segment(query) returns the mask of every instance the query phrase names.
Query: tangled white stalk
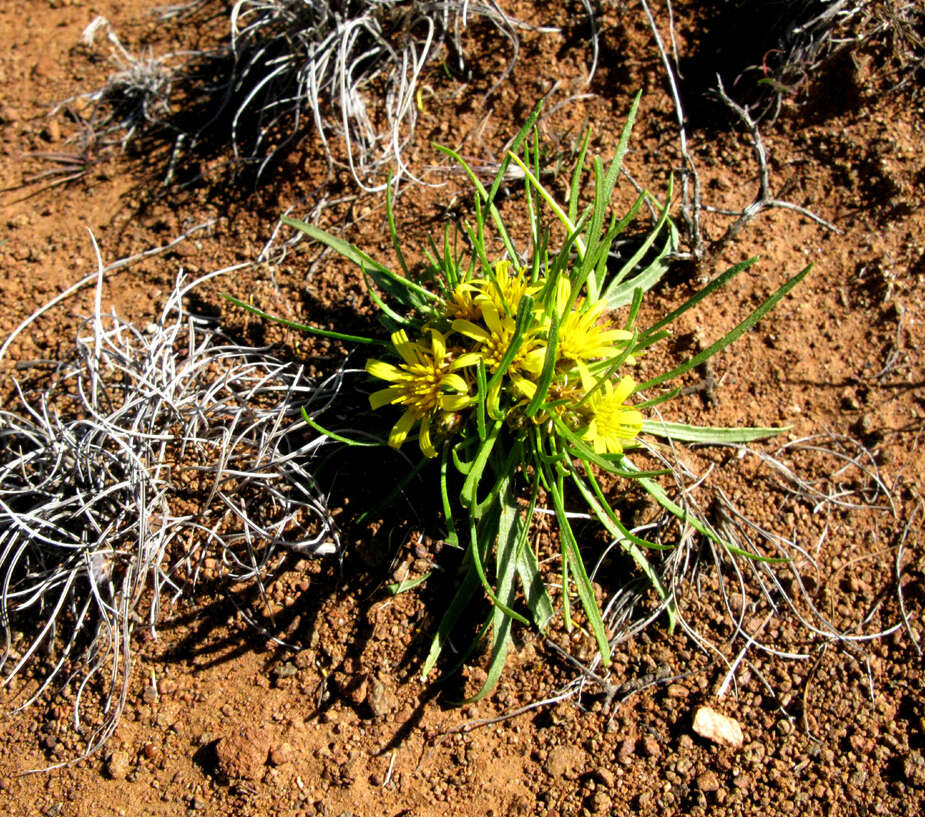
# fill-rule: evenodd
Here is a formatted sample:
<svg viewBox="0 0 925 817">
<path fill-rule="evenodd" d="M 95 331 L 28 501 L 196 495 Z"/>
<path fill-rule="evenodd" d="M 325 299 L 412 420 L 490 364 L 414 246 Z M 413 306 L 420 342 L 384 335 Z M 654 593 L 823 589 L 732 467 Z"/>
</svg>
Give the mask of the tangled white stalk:
<svg viewBox="0 0 925 817">
<path fill-rule="evenodd" d="M 179 279 L 158 320 L 143 330 L 97 308 L 78 333 L 70 356 L 30 385 L 15 384 L 19 405 L 0 412 L 0 623 L 4 636 L 0 667 L 7 685 L 28 668 L 39 683 L 20 686 L 22 710 L 49 690 L 66 689 L 73 700 L 75 727 L 84 734 L 87 754 L 100 747 L 112 733 L 125 704 L 130 681 L 133 628 L 145 622 L 154 631 L 164 602 L 194 592 L 206 558 L 214 558 L 226 580 L 260 582 L 279 547 L 314 556 L 340 553 L 338 533 L 310 470 L 312 454 L 325 443 L 300 419 L 300 407 L 316 413 L 332 400 L 340 387 L 340 373 L 315 384 L 299 365 L 280 361 L 267 350 L 244 347 L 186 311 L 182 300 L 192 286 Z"/>
</svg>

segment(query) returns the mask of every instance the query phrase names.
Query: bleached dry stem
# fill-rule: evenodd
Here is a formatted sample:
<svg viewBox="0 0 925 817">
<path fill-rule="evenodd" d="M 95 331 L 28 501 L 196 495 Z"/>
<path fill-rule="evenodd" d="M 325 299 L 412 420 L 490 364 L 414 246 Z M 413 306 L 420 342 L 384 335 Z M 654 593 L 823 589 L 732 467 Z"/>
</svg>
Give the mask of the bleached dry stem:
<svg viewBox="0 0 925 817">
<path fill-rule="evenodd" d="M 179 278 L 158 320 L 142 330 L 112 314 L 103 314 L 98 296 L 94 313 L 78 332 L 71 355 L 37 388 L 16 384 L 19 407 L 0 411 L 0 620 L 5 639 L 0 665 L 6 684 L 40 661 L 39 682 L 20 693 L 20 710 L 52 688 L 68 688 L 74 703 L 75 727 L 84 734 L 88 754 L 101 746 L 112 733 L 125 704 L 131 674 L 133 629 L 143 622 L 154 632 L 164 603 L 194 591 L 208 556 L 227 580 L 260 582 L 280 547 L 312 556 L 340 553 L 338 533 L 310 469 L 312 456 L 325 442 L 299 416 L 303 405 L 314 414 L 330 401 L 342 384 L 339 372 L 319 384 L 308 378 L 300 365 L 280 361 L 267 350 L 241 347 L 210 323 L 186 312 L 183 299 L 192 286 Z M 104 279 L 102 263 L 96 283 L 99 291 Z"/>
</svg>

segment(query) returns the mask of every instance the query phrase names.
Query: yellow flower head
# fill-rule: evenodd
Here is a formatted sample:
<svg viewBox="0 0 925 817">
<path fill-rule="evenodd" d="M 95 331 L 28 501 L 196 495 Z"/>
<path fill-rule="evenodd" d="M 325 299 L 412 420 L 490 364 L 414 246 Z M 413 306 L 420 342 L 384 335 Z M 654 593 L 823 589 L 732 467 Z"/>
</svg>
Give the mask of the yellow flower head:
<svg viewBox="0 0 925 817">
<path fill-rule="evenodd" d="M 515 334 L 516 322 L 513 317 L 501 315 L 495 306 L 488 301 L 482 301 L 482 310 L 484 326 L 462 319 L 453 320 L 452 329 L 479 343 L 478 350 L 474 354 L 484 362 L 488 371 L 492 373 L 496 371 L 509 348 Z M 507 373 L 515 385 L 526 397 L 531 397 L 535 391 L 535 384 L 529 378 L 536 378 L 542 370 L 545 354 L 545 348 L 535 334 L 527 331 Z"/>
<path fill-rule="evenodd" d="M 461 318 L 472 321 L 479 320 L 481 316 L 481 309 L 477 302 L 481 295 L 480 282 L 467 281 L 459 283 L 445 303 L 445 309 L 447 316 L 451 319 Z"/>
<path fill-rule="evenodd" d="M 624 376 L 615 387 L 609 379 L 587 399 L 587 408 L 590 414 L 590 420 L 584 434 L 584 439 L 591 444 L 597 454 L 623 454 L 624 444 L 633 441 L 642 429 L 643 415 L 637 410 L 624 405 L 625 401 L 635 389 L 636 384 L 632 377 Z"/>
<path fill-rule="evenodd" d="M 602 299 L 585 307 L 583 300 L 576 300 L 568 314 L 562 315 L 568 304 L 571 292 L 571 286 L 567 279 L 562 279 L 559 284 L 556 301 L 561 320 L 558 333 L 558 353 L 560 358 L 577 361 L 614 358 L 620 354 L 628 341 L 634 336 L 627 330 L 611 328 L 599 322 L 607 305 Z"/>
<path fill-rule="evenodd" d="M 480 282 L 481 295 L 478 299 L 480 304 L 487 302 L 493 305 L 498 314 L 503 315 L 516 316 L 521 300 L 525 294 L 534 294 L 540 290 L 542 286 L 529 283 L 524 269 L 512 274 L 510 261 L 503 260 L 496 263 L 494 270 L 494 280 L 487 279 Z"/>
<path fill-rule="evenodd" d="M 431 341 L 430 348 L 421 343 L 411 342 L 403 329 L 392 334 L 391 341 L 404 362 L 398 366 L 374 359 L 368 360 L 365 367 L 368 373 L 391 383 L 388 387 L 372 393 L 369 398 L 373 410 L 389 404 L 402 404 L 406 410 L 390 431 L 389 446 L 399 448 L 415 424 L 420 422 L 419 442 L 422 452 L 428 457 L 435 457 L 437 452 L 432 443 L 430 432 L 434 419 L 443 427 L 452 426 L 450 415 L 469 405 L 468 383 L 455 371 L 478 362 L 478 355 L 470 354 L 453 358 L 447 354 L 445 335 L 431 328 Z"/>
</svg>

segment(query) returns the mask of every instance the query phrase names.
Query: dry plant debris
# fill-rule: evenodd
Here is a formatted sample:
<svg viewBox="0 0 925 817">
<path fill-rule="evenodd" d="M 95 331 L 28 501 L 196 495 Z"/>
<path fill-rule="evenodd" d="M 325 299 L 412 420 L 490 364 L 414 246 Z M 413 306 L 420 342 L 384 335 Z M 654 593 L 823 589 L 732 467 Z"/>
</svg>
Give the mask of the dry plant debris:
<svg viewBox="0 0 925 817">
<path fill-rule="evenodd" d="M 8 683 L 32 661 L 48 667 L 43 682 L 18 705 L 25 709 L 48 690 L 69 689 L 74 701 L 74 725 L 85 734 L 87 752 L 98 749 L 114 730 L 126 701 L 131 675 L 133 630 L 157 627 L 163 606 L 193 592 L 203 578 L 234 584 L 260 582 L 280 547 L 311 557 L 340 553 L 338 531 L 309 469 L 312 457 L 324 443 L 299 417 L 300 409 L 319 410 L 336 395 L 341 379 L 339 371 L 320 384 L 311 380 L 300 365 L 279 360 L 267 349 L 244 347 L 185 309 L 184 298 L 195 285 L 178 279 L 158 319 L 143 329 L 99 310 L 100 274 L 96 311 L 75 338 L 71 356 L 55 365 L 52 372 L 16 386 L 19 405 L 0 412 L 0 618 L 5 638 L 0 664 Z"/>
</svg>

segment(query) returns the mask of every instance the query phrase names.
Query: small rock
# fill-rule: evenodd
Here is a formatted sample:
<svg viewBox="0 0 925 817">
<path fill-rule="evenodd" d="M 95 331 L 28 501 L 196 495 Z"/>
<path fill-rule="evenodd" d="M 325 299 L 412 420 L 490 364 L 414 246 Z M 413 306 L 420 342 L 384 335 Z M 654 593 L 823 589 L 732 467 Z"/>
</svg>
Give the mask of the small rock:
<svg viewBox="0 0 925 817">
<path fill-rule="evenodd" d="M 921 752 L 913 750 L 906 755 L 903 761 L 903 773 L 908 783 L 917 788 L 921 788 L 925 787 L 925 759 Z"/>
<path fill-rule="evenodd" d="M 372 679 L 368 685 L 367 690 L 366 701 L 374 717 L 381 717 L 395 710 L 398 705 L 398 701 L 397 696 L 378 679 Z"/>
<path fill-rule="evenodd" d="M 548 774 L 555 778 L 576 779 L 584 770 L 586 762 L 586 755 L 584 751 L 576 747 L 568 745 L 561 745 L 550 750 L 546 760 L 545 768 Z"/>
<path fill-rule="evenodd" d="M 161 766 L 164 761 L 164 753 L 160 746 L 149 741 L 141 748 L 141 752 L 144 756 L 145 760 L 149 760 L 156 766 Z"/>
<path fill-rule="evenodd" d="M 201 811 L 205 810 L 208 806 L 208 802 L 205 798 L 200 795 L 195 795 L 190 801 L 190 808 L 195 811 Z"/>
<path fill-rule="evenodd" d="M 7 124 L 14 124 L 18 119 L 18 115 L 14 109 L 8 104 L 4 102 L 0 102 L 0 125 Z"/>
<path fill-rule="evenodd" d="M 55 63 L 52 57 L 47 54 L 43 54 L 37 61 L 32 70 L 33 76 L 38 79 L 45 79 L 55 72 Z"/>
<path fill-rule="evenodd" d="M 107 775 L 114 780 L 124 780 L 128 775 L 130 768 L 130 756 L 125 750 L 115 750 L 109 756 L 106 762 L 105 771 Z"/>
<path fill-rule="evenodd" d="M 600 767 L 595 772 L 595 776 L 600 783 L 609 789 L 613 789 L 616 783 L 616 777 L 612 771 L 604 767 Z"/>
<path fill-rule="evenodd" d="M 176 692 L 178 688 L 178 683 L 176 680 L 169 678 L 163 678 L 158 681 L 158 690 L 161 695 L 170 695 Z"/>
<path fill-rule="evenodd" d="M 696 777 L 696 786 L 700 791 L 708 793 L 717 791 L 720 786 L 719 778 L 714 772 L 707 770 Z"/>
<path fill-rule="evenodd" d="M 859 410 L 861 407 L 853 391 L 848 387 L 843 390 L 841 394 L 841 400 L 843 408 L 854 411 Z"/>
<path fill-rule="evenodd" d="M 264 729 L 257 727 L 243 727 L 227 735 L 218 741 L 216 748 L 219 770 L 227 777 L 231 779 L 241 778 L 255 781 L 260 778 L 269 753 L 269 736 Z"/>
<path fill-rule="evenodd" d="M 291 661 L 286 661 L 286 662 L 276 665 L 271 672 L 276 679 L 283 679 L 292 677 L 298 674 L 298 667 Z"/>
<path fill-rule="evenodd" d="M 659 756 L 661 752 L 661 750 L 657 739 L 652 736 L 646 736 L 642 741 L 642 749 L 644 754 L 648 757 L 655 758 Z"/>
<path fill-rule="evenodd" d="M 695 715 L 693 725 L 693 731 L 702 737 L 715 743 L 735 749 L 740 749 L 745 741 L 740 724 L 734 719 L 719 713 L 709 707 L 703 706 L 698 709 Z"/>
<path fill-rule="evenodd" d="M 281 744 L 274 746 L 270 749 L 269 756 L 270 762 L 276 766 L 280 766 L 292 761 L 295 753 L 294 749 L 290 743 L 286 742 L 282 742 Z"/>
<path fill-rule="evenodd" d="M 680 699 L 687 698 L 689 693 L 688 688 L 680 684 L 670 684 L 667 688 L 666 693 L 669 698 Z"/>
<path fill-rule="evenodd" d="M 627 765 L 631 762 L 635 754 L 635 741 L 629 738 L 622 741 L 616 757 L 621 764 Z"/>
<path fill-rule="evenodd" d="M 590 799 L 589 807 L 592 814 L 610 814 L 613 803 L 611 796 L 604 789 L 597 789 Z"/>
<path fill-rule="evenodd" d="M 55 119 L 50 119 L 41 132 L 41 137 L 46 141 L 52 143 L 60 141 L 61 137 L 61 130 L 60 125 Z"/>
</svg>

